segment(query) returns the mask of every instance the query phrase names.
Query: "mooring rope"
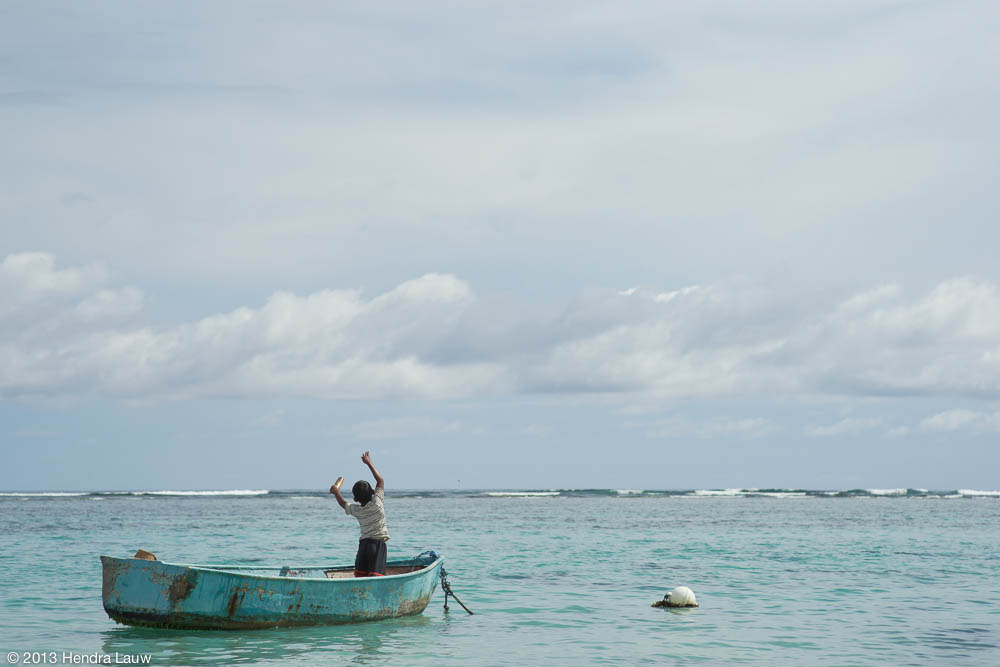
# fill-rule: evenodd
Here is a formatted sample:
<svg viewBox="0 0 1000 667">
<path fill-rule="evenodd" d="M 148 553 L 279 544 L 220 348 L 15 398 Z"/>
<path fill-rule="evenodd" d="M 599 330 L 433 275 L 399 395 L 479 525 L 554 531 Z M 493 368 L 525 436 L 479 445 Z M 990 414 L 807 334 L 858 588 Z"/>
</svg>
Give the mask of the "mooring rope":
<svg viewBox="0 0 1000 667">
<path fill-rule="evenodd" d="M 444 592 L 444 610 L 448 612 L 448 595 L 452 596 L 458 604 L 462 605 L 462 609 L 468 612 L 472 616 L 472 610 L 465 606 L 465 603 L 458 599 L 458 595 L 455 595 L 455 591 L 451 590 L 451 585 L 448 581 L 448 575 L 445 573 L 444 568 L 441 568 L 441 588 Z"/>
<path fill-rule="evenodd" d="M 457 601 L 468 614 L 473 615 L 473 612 L 465 606 L 463 602 L 455 595 L 447 578 L 447 574 L 442 566 L 440 574 L 443 592 L 445 592 L 444 608 L 445 612 L 449 611 L 448 602 L 448 597 L 451 596 Z"/>
<path fill-rule="evenodd" d="M 442 564 L 439 572 L 442 589 L 445 593 L 444 608 L 445 613 L 449 611 L 448 600 L 449 596 L 454 598 L 462 607 L 466 611 L 471 615 L 474 613 L 455 595 L 448 579 L 448 573 Z M 440 557 L 432 550 L 428 550 L 417 556 L 414 561 L 426 565 L 432 563 Z"/>
</svg>

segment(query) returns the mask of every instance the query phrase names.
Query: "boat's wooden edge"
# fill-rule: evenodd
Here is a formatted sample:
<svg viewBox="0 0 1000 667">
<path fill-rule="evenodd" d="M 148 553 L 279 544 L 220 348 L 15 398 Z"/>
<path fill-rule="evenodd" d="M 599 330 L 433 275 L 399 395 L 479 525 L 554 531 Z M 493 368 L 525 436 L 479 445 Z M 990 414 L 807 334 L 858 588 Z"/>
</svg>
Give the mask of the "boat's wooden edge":
<svg viewBox="0 0 1000 667">
<path fill-rule="evenodd" d="M 278 576 L 234 571 L 228 567 L 238 569 L 244 566 L 234 565 L 219 567 L 212 567 L 196 564 L 174 563 L 163 561 L 152 561 L 130 557 L 122 558 L 102 554 L 100 558 L 103 564 L 105 560 L 122 561 L 131 561 L 146 564 L 158 563 L 166 566 L 177 567 L 198 571 L 226 573 L 230 575 L 252 577 L 258 579 L 285 581 L 293 580 L 339 582 L 347 582 L 354 581 L 354 578 L 331 578 L 326 576 L 320 577 L 298 577 Z M 443 558 L 439 556 L 436 560 L 412 572 L 384 576 L 378 578 L 382 580 L 392 580 L 425 574 L 442 562 Z M 303 570 L 307 569 L 324 570 L 353 570 L 351 566 L 312 566 L 308 567 L 291 567 L 292 570 Z M 263 566 L 271 569 L 280 571 L 281 567 Z M 401 566 L 391 562 L 386 565 L 398 567 Z M 254 569 L 259 566 L 250 566 L 246 569 Z"/>
</svg>

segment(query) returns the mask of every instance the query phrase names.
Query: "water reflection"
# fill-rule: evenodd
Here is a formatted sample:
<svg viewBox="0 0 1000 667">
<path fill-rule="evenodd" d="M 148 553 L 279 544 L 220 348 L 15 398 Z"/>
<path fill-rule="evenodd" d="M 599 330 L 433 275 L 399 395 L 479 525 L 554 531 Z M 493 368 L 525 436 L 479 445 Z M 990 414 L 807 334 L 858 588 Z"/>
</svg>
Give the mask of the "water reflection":
<svg viewBox="0 0 1000 667">
<path fill-rule="evenodd" d="M 412 644 L 412 632 L 426 632 L 426 628 L 435 622 L 421 615 L 375 622 L 346 625 L 247 631 L 196 631 L 137 628 L 121 626 L 102 632 L 102 650 L 107 654 L 152 654 L 151 664 L 166 665 L 243 664 L 266 662 L 314 664 L 322 659 L 361 664 L 384 661 L 400 639 Z"/>
</svg>

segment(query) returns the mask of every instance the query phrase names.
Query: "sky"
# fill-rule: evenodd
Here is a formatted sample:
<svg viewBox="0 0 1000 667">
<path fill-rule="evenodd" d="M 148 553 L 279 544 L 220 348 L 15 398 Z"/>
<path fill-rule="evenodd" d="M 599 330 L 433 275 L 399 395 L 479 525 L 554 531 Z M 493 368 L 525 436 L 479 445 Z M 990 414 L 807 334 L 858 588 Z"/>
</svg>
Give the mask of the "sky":
<svg viewBox="0 0 1000 667">
<path fill-rule="evenodd" d="M 359 455 L 370 449 L 390 488 L 1000 488 L 1000 226 L 998 222 L 1000 5 L 990 1 L 877 0 L 809 3 L 795 1 L 330 3 L 326 2 L 11 2 L 0 28 L 0 490 L 326 488 L 337 476 L 364 477 Z"/>
</svg>

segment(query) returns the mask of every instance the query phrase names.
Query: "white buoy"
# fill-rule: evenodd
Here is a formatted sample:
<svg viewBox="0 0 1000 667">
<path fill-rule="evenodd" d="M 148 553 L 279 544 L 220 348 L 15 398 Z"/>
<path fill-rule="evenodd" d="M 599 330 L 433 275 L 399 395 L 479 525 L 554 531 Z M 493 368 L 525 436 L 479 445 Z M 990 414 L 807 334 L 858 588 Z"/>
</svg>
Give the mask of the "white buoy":
<svg viewBox="0 0 1000 667">
<path fill-rule="evenodd" d="M 666 602 L 666 606 L 673 607 L 695 607 L 699 606 L 694 593 L 689 587 L 684 586 L 680 586 L 675 588 L 667 594 L 665 598 Z"/>
</svg>

